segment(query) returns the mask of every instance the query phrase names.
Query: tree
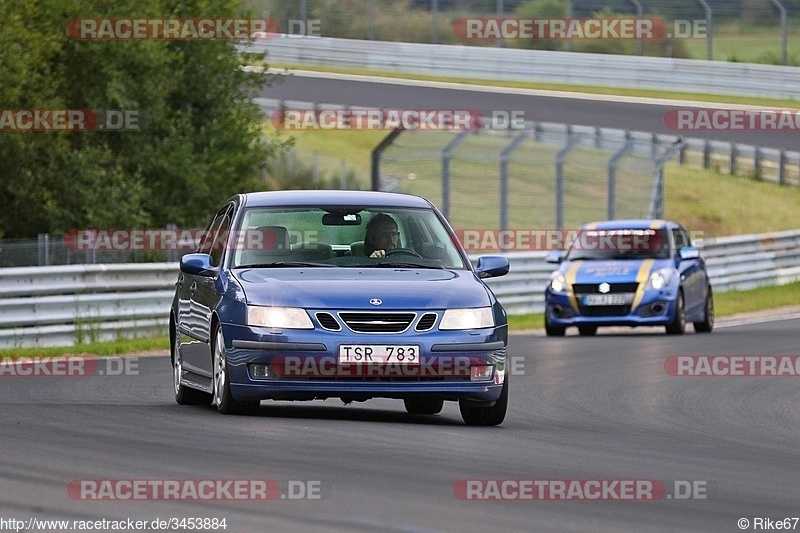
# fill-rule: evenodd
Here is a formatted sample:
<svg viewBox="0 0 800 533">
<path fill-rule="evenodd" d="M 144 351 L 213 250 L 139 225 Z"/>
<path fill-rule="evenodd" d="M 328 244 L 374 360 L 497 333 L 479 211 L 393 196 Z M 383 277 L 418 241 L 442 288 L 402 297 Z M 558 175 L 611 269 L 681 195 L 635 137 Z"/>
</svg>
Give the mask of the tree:
<svg viewBox="0 0 800 533">
<path fill-rule="evenodd" d="M 262 137 L 263 117 L 249 96 L 265 82 L 264 76 L 239 70 L 242 60 L 232 41 L 76 41 L 67 36 L 67 22 L 73 18 L 140 18 L 223 18 L 243 16 L 234 0 L 76 0 L 67 4 L 56 0 L 0 0 L 0 109 L 53 109 L 138 110 L 143 122 L 140 131 L 32 132 L 0 132 L 0 230 L 7 237 L 31 237 L 41 232 L 59 233 L 82 227 L 161 227 L 169 223 L 191 226 L 206 224 L 209 214 L 234 193 L 263 189 L 259 177 L 266 158 L 280 150 L 280 145 Z"/>
</svg>

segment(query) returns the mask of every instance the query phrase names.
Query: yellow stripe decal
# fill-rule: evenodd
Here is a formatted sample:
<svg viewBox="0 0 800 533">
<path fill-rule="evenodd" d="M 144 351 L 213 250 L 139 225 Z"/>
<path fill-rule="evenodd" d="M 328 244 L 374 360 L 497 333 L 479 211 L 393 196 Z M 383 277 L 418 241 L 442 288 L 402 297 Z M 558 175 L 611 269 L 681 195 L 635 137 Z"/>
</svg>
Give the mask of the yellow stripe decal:
<svg viewBox="0 0 800 533">
<path fill-rule="evenodd" d="M 636 281 L 638 285 L 632 305 L 631 309 L 632 311 L 636 309 L 640 303 L 644 295 L 646 283 L 647 283 L 654 260 L 655 259 L 648 259 L 643 261 L 637 274 Z"/>
<path fill-rule="evenodd" d="M 566 277 L 567 289 L 567 293 L 570 303 L 573 308 L 575 312 L 578 312 L 578 307 L 577 300 L 574 293 L 572 286 L 576 279 L 578 271 L 583 261 L 575 261 L 570 267 L 567 272 Z"/>
</svg>

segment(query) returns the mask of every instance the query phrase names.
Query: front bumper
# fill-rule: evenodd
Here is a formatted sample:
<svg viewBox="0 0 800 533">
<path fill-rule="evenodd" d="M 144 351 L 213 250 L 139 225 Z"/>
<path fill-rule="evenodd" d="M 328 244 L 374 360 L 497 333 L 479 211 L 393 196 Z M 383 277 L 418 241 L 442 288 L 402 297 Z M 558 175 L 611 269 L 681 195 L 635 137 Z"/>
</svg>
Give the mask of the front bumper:
<svg viewBox="0 0 800 533">
<path fill-rule="evenodd" d="M 554 293 L 548 286 L 545 295 L 547 319 L 550 324 L 563 327 L 584 325 L 601 326 L 662 326 L 671 323 L 675 316 L 677 305 L 677 289 L 653 290 L 645 291 L 639 303 L 635 307 L 631 304 L 623 306 L 588 306 L 576 305 L 566 293 Z M 580 298 L 575 298 L 576 304 Z"/>
<path fill-rule="evenodd" d="M 335 398 L 358 401 L 373 398 L 396 398 L 433 397 L 448 400 L 469 400 L 479 402 L 494 402 L 500 397 L 506 369 L 507 326 L 466 331 L 431 331 L 416 333 L 365 335 L 346 331 L 334 332 L 316 329 L 275 332 L 265 328 L 222 323 L 222 329 L 226 347 L 231 394 L 238 400 L 305 400 Z M 418 371 L 396 365 L 392 368 L 360 367 L 337 367 L 338 351 L 341 344 L 374 344 L 419 345 L 421 364 Z M 487 380 L 471 381 L 469 368 L 473 366 L 493 365 L 494 370 Z M 254 375 L 254 365 L 269 366 L 277 375 L 265 378 Z"/>
</svg>

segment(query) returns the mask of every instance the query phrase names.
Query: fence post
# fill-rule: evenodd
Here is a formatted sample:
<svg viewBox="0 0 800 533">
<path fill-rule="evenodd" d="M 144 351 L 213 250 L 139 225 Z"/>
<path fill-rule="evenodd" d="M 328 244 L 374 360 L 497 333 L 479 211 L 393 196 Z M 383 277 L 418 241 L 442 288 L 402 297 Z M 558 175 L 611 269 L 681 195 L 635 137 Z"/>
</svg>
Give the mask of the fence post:
<svg viewBox="0 0 800 533">
<path fill-rule="evenodd" d="M 556 160 L 556 229 L 562 229 L 564 224 L 564 182 L 563 169 L 566 159 L 570 152 L 582 142 L 583 139 L 581 134 L 573 135 L 569 125 L 567 131 L 568 136 L 566 145 L 558 154 Z"/>
<path fill-rule="evenodd" d="M 373 191 L 380 191 L 380 161 L 383 153 L 403 131 L 401 128 L 395 128 L 372 150 L 371 157 L 371 187 Z"/>
<path fill-rule="evenodd" d="M 501 153 L 500 166 L 500 228 L 502 232 L 508 229 L 508 183 L 509 179 L 508 172 L 508 166 L 511 155 L 527 137 L 530 132 L 524 131 L 515 138 Z"/>
<path fill-rule="evenodd" d="M 756 179 L 760 179 L 761 170 L 762 148 L 756 145 L 754 155 L 754 171 Z"/>
<path fill-rule="evenodd" d="M 471 132 L 468 130 L 463 130 L 454 139 L 447 144 L 442 153 L 442 212 L 445 218 L 449 218 L 450 204 L 450 162 L 454 151 L 466 138 Z"/>
<path fill-rule="evenodd" d="M 785 181 L 786 154 L 785 150 L 781 149 L 780 152 L 779 157 L 778 180 L 779 185 L 784 185 Z"/>
<path fill-rule="evenodd" d="M 650 203 L 648 210 L 648 218 L 663 218 L 664 214 L 664 167 L 669 160 L 679 151 L 684 143 L 683 139 L 679 138 L 663 155 L 656 160 L 655 167 L 655 176 L 653 190 Z"/>
<path fill-rule="evenodd" d="M 706 17 L 707 35 L 707 60 L 713 60 L 713 51 L 712 28 L 712 10 L 708 3 L 704 0 L 697 0 L 698 3 L 704 8 Z"/>
<path fill-rule="evenodd" d="M 431 7 L 432 29 L 432 35 L 431 39 L 433 44 L 439 44 L 438 26 L 439 10 L 438 0 L 431 0 Z"/>
<path fill-rule="evenodd" d="M 738 150 L 737 143 L 733 142 L 730 147 L 730 154 L 729 173 L 732 177 L 736 175 L 737 167 L 737 162 Z"/>
<path fill-rule="evenodd" d="M 771 0 L 774 5 L 778 8 L 780 14 L 780 18 L 782 42 L 782 50 L 781 54 L 782 58 L 782 65 L 786 66 L 788 63 L 788 51 L 787 28 L 787 12 L 784 5 L 778 0 Z"/>
<path fill-rule="evenodd" d="M 641 3 L 637 0 L 630 0 L 636 8 L 636 15 L 637 19 L 643 19 L 643 8 Z M 643 42 L 641 36 L 637 36 L 637 55 L 643 56 Z"/>
<path fill-rule="evenodd" d="M 634 148 L 634 143 L 632 139 L 631 133 L 628 129 L 625 133 L 625 144 L 621 149 L 616 152 L 609 162 L 608 171 L 608 219 L 613 221 L 616 217 L 615 207 L 616 201 L 616 172 L 619 161 Z"/>
<path fill-rule="evenodd" d="M 706 139 L 704 143 L 703 154 L 703 168 L 707 170 L 710 168 L 710 157 L 711 153 L 710 146 L 710 140 Z"/>
</svg>

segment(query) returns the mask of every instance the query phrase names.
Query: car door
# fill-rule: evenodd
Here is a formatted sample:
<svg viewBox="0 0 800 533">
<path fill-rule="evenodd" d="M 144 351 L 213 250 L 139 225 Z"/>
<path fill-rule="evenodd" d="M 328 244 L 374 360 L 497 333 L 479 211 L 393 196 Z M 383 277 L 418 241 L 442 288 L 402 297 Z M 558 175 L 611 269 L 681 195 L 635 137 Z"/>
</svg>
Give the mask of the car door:
<svg viewBox="0 0 800 533">
<path fill-rule="evenodd" d="M 675 250 L 675 259 L 677 268 L 681 276 L 681 283 L 684 288 L 685 306 L 687 315 L 693 315 L 699 312 L 699 307 L 703 306 L 704 274 L 701 268 L 699 259 L 694 259 L 680 260 L 680 250 L 691 245 L 688 235 L 682 227 L 675 227 L 671 229 Z"/>
<path fill-rule="evenodd" d="M 219 213 L 214 236 L 210 244 L 211 265 L 216 268 L 217 272 L 214 276 L 196 276 L 196 289 L 193 295 L 190 295 L 196 308 L 201 311 L 198 325 L 207 342 L 203 344 L 204 352 L 198 364 L 203 371 L 213 372 L 213 357 L 210 337 L 213 333 L 211 326 L 212 315 L 222 297 L 222 293 L 218 281 L 225 252 L 230 234 L 231 222 L 233 214 L 233 205 L 228 203 Z"/>
<path fill-rule="evenodd" d="M 211 367 L 208 362 L 209 342 L 208 326 L 211 316 L 209 307 L 198 300 L 198 291 L 200 287 L 205 285 L 204 276 L 182 273 L 179 278 L 180 293 L 179 302 L 179 322 L 181 358 L 185 367 L 190 371 L 211 377 Z M 214 240 L 221 224 L 225 213 L 224 209 L 215 215 L 204 234 L 198 247 L 197 253 L 211 253 Z"/>
</svg>

